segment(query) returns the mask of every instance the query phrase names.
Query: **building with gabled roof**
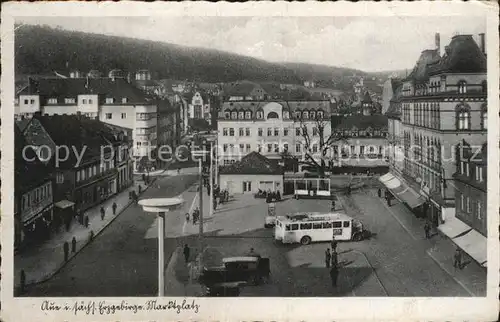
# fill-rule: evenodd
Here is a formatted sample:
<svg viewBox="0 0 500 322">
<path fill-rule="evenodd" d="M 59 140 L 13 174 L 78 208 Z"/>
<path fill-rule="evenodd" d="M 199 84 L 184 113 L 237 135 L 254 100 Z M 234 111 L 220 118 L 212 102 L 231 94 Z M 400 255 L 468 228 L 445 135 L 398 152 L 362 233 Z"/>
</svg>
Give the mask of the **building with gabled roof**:
<svg viewBox="0 0 500 322">
<path fill-rule="evenodd" d="M 486 57 L 484 41 L 484 34 L 480 34 L 479 43 L 470 35 L 455 35 L 441 56 L 440 50 L 439 35 L 436 35 L 436 46 L 432 49 L 424 50 L 412 71 L 402 83 L 400 95 L 393 99 L 394 108 L 388 113 L 393 120 L 400 120 L 400 132 L 393 135 L 397 138 L 401 138 L 401 147 L 403 151 L 403 163 L 401 169 L 396 162 L 391 162 L 390 171 L 383 179 L 388 188 L 393 191 L 394 196 L 411 207 L 416 215 L 426 218 L 439 231 L 452 239 L 460 233 L 457 218 L 457 194 L 464 193 L 456 189 L 454 175 L 459 164 L 456 157 L 449 161 L 450 156 L 456 156 L 456 147 L 465 139 L 470 146 L 481 146 L 487 139 L 487 90 Z"/>
<path fill-rule="evenodd" d="M 252 194 L 260 191 L 280 191 L 280 194 L 283 195 L 283 170 L 276 160 L 269 159 L 257 152 L 251 152 L 238 161 L 232 163 L 221 167 L 219 172 L 221 189 L 227 189 L 230 194 Z"/>
</svg>

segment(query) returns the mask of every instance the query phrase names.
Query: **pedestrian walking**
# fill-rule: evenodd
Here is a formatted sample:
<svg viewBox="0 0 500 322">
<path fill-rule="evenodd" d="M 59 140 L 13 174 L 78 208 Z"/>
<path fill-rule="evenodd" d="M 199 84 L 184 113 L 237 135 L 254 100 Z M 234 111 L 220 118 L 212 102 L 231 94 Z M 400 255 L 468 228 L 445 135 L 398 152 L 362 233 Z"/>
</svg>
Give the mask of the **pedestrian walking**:
<svg viewBox="0 0 500 322">
<path fill-rule="evenodd" d="M 185 261 L 187 264 L 189 260 L 190 250 L 189 246 L 186 243 L 183 250 L 183 252 L 185 260 Z"/>
<path fill-rule="evenodd" d="M 387 201 L 387 204 L 390 208 L 391 206 L 391 194 L 389 193 L 386 194 L 387 198 L 386 197 Z"/>
<path fill-rule="evenodd" d="M 68 260 L 69 250 L 69 246 L 68 242 L 65 242 L 63 245 L 64 257 L 64 261 L 67 261 Z"/>
<path fill-rule="evenodd" d="M 454 255 L 454 262 L 453 267 L 461 269 L 462 267 L 462 251 L 458 248 L 457 248 Z"/>
<path fill-rule="evenodd" d="M 326 268 L 330 268 L 331 256 L 330 250 L 328 247 L 325 252 L 325 262 Z"/>
<path fill-rule="evenodd" d="M 331 244 L 332 252 L 335 251 L 336 253 L 337 247 L 338 242 L 336 241 L 335 236 L 333 236 Z"/>
<path fill-rule="evenodd" d="M 378 192 L 378 197 L 381 198 L 382 194 L 382 190 L 379 188 L 378 187 L 378 191 L 377 194 Z"/>
<path fill-rule="evenodd" d="M 100 212 L 102 221 L 103 219 L 104 221 L 105 214 L 105 210 L 101 205 Z"/>
<path fill-rule="evenodd" d="M 425 237 L 426 239 L 430 239 L 430 230 L 431 228 L 428 222 L 426 222 L 424 226 Z"/>
<path fill-rule="evenodd" d="M 87 216 L 85 216 L 85 221 L 84 219 L 85 223 L 85 227 L 88 228 L 89 226 L 89 217 Z"/>
<path fill-rule="evenodd" d="M 74 236 L 72 239 L 71 245 L 72 243 L 71 249 L 72 253 L 75 253 L 76 251 L 76 239 Z"/>
<path fill-rule="evenodd" d="M 334 211 L 336 207 L 335 201 L 333 200 L 332 199 L 331 206 L 331 210 Z"/>
<path fill-rule="evenodd" d="M 331 257 L 331 263 L 332 267 L 334 266 L 338 266 L 338 254 L 336 250 L 334 250 L 333 252 L 332 250 Z"/>
<path fill-rule="evenodd" d="M 189 222 L 190 221 L 190 217 L 189 212 L 185 214 L 186 220 L 186 222 Z"/>
<path fill-rule="evenodd" d="M 138 193 L 141 194 L 142 192 L 142 187 L 139 183 L 138 188 Z"/>
<path fill-rule="evenodd" d="M 337 266 L 332 266 L 330 270 L 330 278 L 331 276 L 332 287 L 337 287 L 337 283 L 339 271 Z"/>
<path fill-rule="evenodd" d="M 117 205 L 116 202 L 113 202 L 112 207 L 113 215 L 117 215 L 116 214 Z"/>
<path fill-rule="evenodd" d="M 142 181 L 145 182 L 146 182 L 146 174 L 143 173 L 142 176 Z"/>
</svg>

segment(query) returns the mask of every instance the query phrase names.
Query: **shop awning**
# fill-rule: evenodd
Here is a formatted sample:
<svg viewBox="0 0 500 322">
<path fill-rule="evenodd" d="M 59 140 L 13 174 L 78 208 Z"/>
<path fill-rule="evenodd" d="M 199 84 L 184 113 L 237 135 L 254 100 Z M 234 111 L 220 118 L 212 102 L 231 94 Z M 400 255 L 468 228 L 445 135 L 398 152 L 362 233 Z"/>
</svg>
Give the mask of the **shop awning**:
<svg viewBox="0 0 500 322">
<path fill-rule="evenodd" d="M 399 179 L 395 178 L 392 179 L 384 183 L 384 185 L 388 188 L 392 190 L 397 188 L 401 186 L 401 181 Z"/>
<path fill-rule="evenodd" d="M 394 177 L 394 175 L 389 172 L 390 173 L 387 173 L 379 177 L 379 182 L 380 180 L 383 184 L 384 183 L 388 181 L 393 179 Z"/>
<path fill-rule="evenodd" d="M 452 239 L 458 236 L 471 229 L 468 225 L 462 222 L 462 221 L 455 217 L 451 217 L 451 218 L 446 219 L 446 221 L 442 224 L 438 226 L 438 230 L 442 232 L 447 236 Z"/>
<path fill-rule="evenodd" d="M 487 259 L 487 239 L 477 231 L 472 229 L 466 234 L 459 237 L 453 238 L 453 241 L 463 250 L 483 266 L 485 266 Z"/>
<path fill-rule="evenodd" d="M 61 209 L 65 209 L 73 206 L 75 203 L 68 200 L 63 200 L 54 204 L 57 208 Z"/>
<path fill-rule="evenodd" d="M 415 208 L 421 205 L 425 202 L 425 198 L 417 194 L 410 189 L 410 188 L 406 187 L 403 191 L 400 192 L 395 194 L 396 197 L 404 202 L 411 208 Z"/>
</svg>

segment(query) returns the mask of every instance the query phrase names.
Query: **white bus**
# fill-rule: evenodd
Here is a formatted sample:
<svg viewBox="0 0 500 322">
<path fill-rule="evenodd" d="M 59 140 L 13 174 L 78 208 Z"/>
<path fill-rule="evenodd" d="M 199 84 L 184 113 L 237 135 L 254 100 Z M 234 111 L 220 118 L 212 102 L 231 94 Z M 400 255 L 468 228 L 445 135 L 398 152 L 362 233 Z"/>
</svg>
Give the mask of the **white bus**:
<svg viewBox="0 0 500 322">
<path fill-rule="evenodd" d="M 364 232 L 362 224 L 358 221 L 342 213 L 323 213 L 311 212 L 309 213 L 297 213 L 285 216 L 280 216 L 276 218 L 274 236 L 276 240 L 285 244 L 290 243 L 299 243 L 306 245 L 312 242 L 332 241 L 334 235 L 337 241 L 348 240 L 361 241 L 364 237 Z"/>
<path fill-rule="evenodd" d="M 330 199 L 332 195 L 331 190 L 330 179 L 318 178 L 302 178 L 300 179 L 294 179 L 294 195 L 295 199 L 307 198 L 314 199 Z"/>
</svg>

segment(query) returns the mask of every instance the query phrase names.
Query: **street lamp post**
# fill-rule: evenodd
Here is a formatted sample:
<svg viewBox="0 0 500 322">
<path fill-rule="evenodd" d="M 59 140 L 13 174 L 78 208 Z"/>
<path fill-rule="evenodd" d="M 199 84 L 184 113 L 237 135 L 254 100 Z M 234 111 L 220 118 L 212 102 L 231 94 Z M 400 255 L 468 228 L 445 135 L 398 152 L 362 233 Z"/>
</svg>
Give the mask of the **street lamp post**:
<svg viewBox="0 0 500 322">
<path fill-rule="evenodd" d="M 182 198 L 154 198 L 152 199 L 144 199 L 139 201 L 139 206 L 140 204 L 145 212 L 153 213 L 157 214 L 158 220 L 158 296 L 160 297 L 164 296 L 164 290 L 165 286 L 164 281 L 165 270 L 164 251 L 165 225 L 165 217 L 166 213 L 172 210 L 177 208 L 185 202 Z"/>
</svg>

